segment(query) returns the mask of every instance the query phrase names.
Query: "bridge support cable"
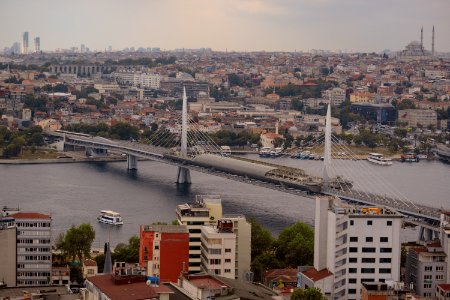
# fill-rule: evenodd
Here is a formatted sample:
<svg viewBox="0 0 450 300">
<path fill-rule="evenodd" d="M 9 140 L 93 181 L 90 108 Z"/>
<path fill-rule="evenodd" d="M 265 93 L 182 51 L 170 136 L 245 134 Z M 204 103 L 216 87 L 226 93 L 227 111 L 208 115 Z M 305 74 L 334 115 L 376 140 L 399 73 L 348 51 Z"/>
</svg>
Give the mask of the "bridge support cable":
<svg viewBox="0 0 450 300">
<path fill-rule="evenodd" d="M 369 183 L 369 185 L 373 185 L 374 183 L 382 187 L 393 196 L 398 197 L 397 199 L 390 197 L 385 193 L 384 197 L 381 195 L 376 195 L 372 194 L 369 196 L 374 197 L 382 198 L 387 202 L 392 201 L 398 205 L 400 203 L 409 208 L 414 207 L 412 208 L 419 209 L 416 205 L 398 192 L 385 180 L 381 176 L 376 176 L 373 168 L 369 164 L 358 159 L 351 149 L 344 145 L 341 144 L 336 147 L 339 147 L 349 155 L 353 159 L 358 163 L 360 172 L 362 179 Z M 338 140 L 335 136 L 334 139 Z M 355 168 L 356 171 L 359 168 Z M 388 205 L 390 203 L 385 203 Z"/>
<path fill-rule="evenodd" d="M 206 133 L 198 129 L 198 124 L 193 121 L 192 122 L 189 128 L 193 128 L 194 132 L 198 133 L 199 138 L 200 140 L 205 142 L 205 148 L 210 149 L 208 150 L 212 153 L 214 152 L 223 155 L 223 151 L 221 147 Z"/>
</svg>

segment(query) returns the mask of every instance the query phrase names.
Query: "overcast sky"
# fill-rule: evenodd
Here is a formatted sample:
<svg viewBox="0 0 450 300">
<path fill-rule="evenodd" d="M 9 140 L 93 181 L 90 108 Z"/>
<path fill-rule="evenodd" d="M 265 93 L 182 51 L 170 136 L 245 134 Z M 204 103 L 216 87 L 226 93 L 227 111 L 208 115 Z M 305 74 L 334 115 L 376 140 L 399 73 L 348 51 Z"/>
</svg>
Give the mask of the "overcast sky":
<svg viewBox="0 0 450 300">
<path fill-rule="evenodd" d="M 424 26 L 424 44 L 426 49 L 431 49 L 431 31 L 434 23 L 436 32 L 435 47 L 437 51 L 450 51 L 450 0 L 0 0 L 0 48 L 11 46 L 16 40 L 20 42 L 22 33 L 27 30 L 30 34 L 30 47 L 35 36 L 41 37 L 41 50 L 79 46 L 83 43 L 92 50 L 103 50 L 110 45 L 115 49 L 130 47 L 158 47 L 162 49 L 210 47 L 214 50 L 257 50 L 308 51 L 312 49 L 362 51 L 401 50 L 411 41 L 420 39 L 420 27 Z"/>
</svg>

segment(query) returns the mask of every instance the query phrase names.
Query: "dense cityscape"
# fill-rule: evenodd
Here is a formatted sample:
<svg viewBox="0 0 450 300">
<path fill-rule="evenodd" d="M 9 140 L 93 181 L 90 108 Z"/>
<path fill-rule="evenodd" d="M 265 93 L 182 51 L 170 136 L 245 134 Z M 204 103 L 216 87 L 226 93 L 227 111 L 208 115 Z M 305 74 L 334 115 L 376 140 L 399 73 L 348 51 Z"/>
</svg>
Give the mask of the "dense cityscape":
<svg viewBox="0 0 450 300">
<path fill-rule="evenodd" d="M 81 214 L 77 223 L 65 223 L 72 213 L 69 209 L 62 213 L 37 201 L 31 205 L 8 200 L 12 187 L 0 182 L 0 299 L 202 299 L 365 299 L 450 299 L 450 206 L 448 184 L 438 203 L 425 199 L 407 199 L 390 186 L 385 172 L 404 166 L 444 168 L 443 180 L 449 183 L 450 143 L 450 54 L 437 47 L 445 37 L 438 33 L 441 28 L 417 26 L 417 41 L 412 41 L 399 51 L 365 52 L 313 50 L 309 51 L 218 51 L 208 48 L 166 50 L 161 47 L 94 48 L 85 43 L 78 46 L 46 50 L 44 33 L 27 31 L 0 53 L 0 168 L 3 178 L 21 168 L 31 174 L 34 167 L 61 165 L 70 167 L 80 164 L 98 166 L 100 172 L 110 172 L 104 165 L 117 165 L 126 169 L 127 180 L 135 179 L 144 171 L 140 168 L 150 164 L 156 177 L 167 166 L 178 172 L 170 189 L 183 191 L 190 201 L 155 203 L 155 216 L 159 204 L 173 212 L 169 220 L 164 212 L 137 225 L 125 217 L 127 213 L 107 204 L 89 223 Z M 246 215 L 238 208 L 229 211 L 228 196 L 210 186 L 208 194 L 194 194 L 190 187 L 203 184 L 197 181 L 200 173 L 206 176 L 218 176 L 224 186 L 233 180 L 240 187 L 250 185 L 260 195 L 271 192 L 282 198 L 285 194 L 314 203 L 311 224 L 299 218 L 275 233 L 258 214 Z M 17 178 L 17 184 L 33 197 L 42 191 L 31 189 L 23 178 Z M 117 243 L 114 235 L 125 226 L 133 233 Z M 100 201 L 101 193 L 92 182 L 91 202 Z M 57 174 L 44 189 L 57 189 Z M 414 181 L 415 189 L 428 188 L 422 183 Z M 156 180 L 166 200 L 171 197 Z M 135 205 L 130 195 L 124 206 Z M 92 203 L 79 202 L 88 211 Z M 405 238 L 411 230 L 416 238 Z"/>
</svg>

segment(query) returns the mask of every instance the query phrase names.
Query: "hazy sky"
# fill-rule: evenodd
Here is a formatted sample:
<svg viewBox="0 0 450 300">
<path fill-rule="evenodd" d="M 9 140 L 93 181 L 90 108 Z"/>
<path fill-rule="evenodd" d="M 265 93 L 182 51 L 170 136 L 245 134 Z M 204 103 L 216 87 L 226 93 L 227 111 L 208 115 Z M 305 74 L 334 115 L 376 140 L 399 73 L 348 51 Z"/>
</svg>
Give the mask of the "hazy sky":
<svg viewBox="0 0 450 300">
<path fill-rule="evenodd" d="M 282 50 L 286 51 L 319 49 L 332 50 L 364 51 L 399 50 L 411 41 L 420 39 L 420 28 L 424 25 L 424 42 L 426 50 L 431 48 L 431 30 L 434 23 L 436 30 L 435 46 L 437 51 L 450 51 L 450 0 L 0 0 L 0 48 L 11 45 L 16 41 L 21 41 L 22 31 L 30 32 L 30 47 L 35 36 L 41 36 L 41 50 L 79 46 L 82 42 L 92 49 L 102 50 L 111 45 L 115 50 L 127 47 L 158 47 L 162 49 L 210 47 L 214 50 Z"/>
</svg>

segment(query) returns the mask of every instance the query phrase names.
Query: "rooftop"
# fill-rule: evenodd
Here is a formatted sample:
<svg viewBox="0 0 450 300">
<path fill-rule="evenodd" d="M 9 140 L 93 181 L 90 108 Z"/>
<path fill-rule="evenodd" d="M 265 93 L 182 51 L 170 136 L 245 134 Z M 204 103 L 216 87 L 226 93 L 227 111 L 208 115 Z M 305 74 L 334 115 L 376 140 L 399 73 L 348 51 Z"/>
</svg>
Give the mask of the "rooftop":
<svg viewBox="0 0 450 300">
<path fill-rule="evenodd" d="M 143 231 L 155 232 L 170 233 L 189 233 L 187 228 L 186 226 L 174 225 L 142 225 Z"/>
<path fill-rule="evenodd" d="M 329 276 L 334 275 L 327 269 L 325 269 L 318 271 L 313 267 L 310 268 L 302 272 L 303 275 L 315 282 L 323 279 Z"/>
<path fill-rule="evenodd" d="M 48 215 L 39 213 L 31 212 L 21 212 L 14 214 L 10 215 L 10 217 L 12 217 L 16 219 L 50 219 L 52 218 Z"/>
<path fill-rule="evenodd" d="M 150 299 L 156 297 L 158 297 L 158 295 L 154 288 L 147 285 L 145 281 L 123 284 L 118 285 L 114 284 L 113 276 L 109 274 L 104 274 L 90 277 L 86 280 L 92 283 L 107 296 L 112 300 L 127 300 Z"/>
</svg>

